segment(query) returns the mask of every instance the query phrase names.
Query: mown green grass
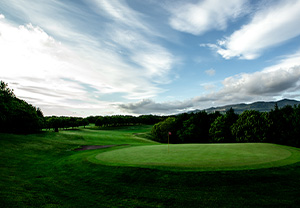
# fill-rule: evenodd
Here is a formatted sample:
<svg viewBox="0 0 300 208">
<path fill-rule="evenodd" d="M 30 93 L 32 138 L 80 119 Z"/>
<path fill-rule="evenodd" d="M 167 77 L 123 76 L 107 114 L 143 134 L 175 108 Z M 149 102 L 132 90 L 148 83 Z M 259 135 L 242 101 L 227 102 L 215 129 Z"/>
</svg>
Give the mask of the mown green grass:
<svg viewBox="0 0 300 208">
<path fill-rule="evenodd" d="M 0 134 L 0 201 L 1 207 L 267 207 L 295 207 L 299 206 L 300 164 L 298 163 L 280 167 L 254 170 L 230 171 L 183 172 L 134 167 L 107 166 L 90 162 L 90 158 L 93 158 L 100 153 L 120 149 L 157 144 L 140 137 L 148 134 L 152 126 L 135 127 L 109 130 L 84 129 L 55 132 L 44 132 L 40 134 L 24 135 Z M 129 144 L 129 146 L 118 146 L 106 149 L 82 151 L 71 151 L 82 145 L 106 145 L 108 144 Z"/>
<path fill-rule="evenodd" d="M 237 170 L 248 169 L 267 168 L 288 165 L 296 162 L 300 162 L 300 151 L 280 145 L 260 143 L 260 144 L 251 143 L 245 144 L 188 144 L 170 145 L 169 149 L 166 145 L 146 146 L 132 147 L 120 149 L 98 154 L 96 158 L 100 163 L 109 165 L 158 168 L 180 170 L 192 170 L 197 171 L 202 170 L 206 171 L 211 170 Z"/>
</svg>

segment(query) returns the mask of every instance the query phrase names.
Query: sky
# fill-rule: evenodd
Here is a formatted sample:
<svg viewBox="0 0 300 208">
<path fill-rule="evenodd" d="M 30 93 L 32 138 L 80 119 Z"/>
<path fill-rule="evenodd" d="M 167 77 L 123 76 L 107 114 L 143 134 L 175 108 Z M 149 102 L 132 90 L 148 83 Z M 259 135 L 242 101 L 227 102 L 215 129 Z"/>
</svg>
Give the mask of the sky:
<svg viewBox="0 0 300 208">
<path fill-rule="evenodd" d="M 135 115 L 148 114 L 163 115 L 176 114 L 192 110 L 239 103 L 249 103 L 257 101 L 275 101 L 286 98 L 300 100 L 300 0 L 294 0 L 173 0 L 9 0 L 0 0 L 0 79 L 7 83 L 9 88 L 13 89 L 16 96 L 41 109 L 45 116 L 55 115 L 60 116 L 121 115 Z"/>
</svg>

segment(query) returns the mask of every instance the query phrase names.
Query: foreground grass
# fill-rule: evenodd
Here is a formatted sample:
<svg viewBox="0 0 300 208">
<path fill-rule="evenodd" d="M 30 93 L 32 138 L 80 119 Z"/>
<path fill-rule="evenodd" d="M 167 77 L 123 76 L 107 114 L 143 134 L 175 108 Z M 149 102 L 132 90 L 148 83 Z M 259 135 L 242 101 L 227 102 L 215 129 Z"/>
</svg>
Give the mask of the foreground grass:
<svg viewBox="0 0 300 208">
<path fill-rule="evenodd" d="M 139 137 L 146 133 L 152 127 L 146 126 L 128 129 L 97 131 L 99 130 L 86 129 L 67 131 L 61 131 L 60 133 L 48 132 L 32 135 L 22 135 L 0 134 L 0 201 L 1 207 L 266 207 L 297 207 L 299 203 L 300 163 L 281 167 L 255 170 L 206 172 L 180 172 L 142 168 L 105 166 L 90 162 L 88 158 L 99 153 L 127 147 L 115 147 L 111 149 L 91 150 L 79 152 L 71 151 L 81 145 L 129 144 L 133 146 L 151 145 L 156 144 Z"/>
</svg>

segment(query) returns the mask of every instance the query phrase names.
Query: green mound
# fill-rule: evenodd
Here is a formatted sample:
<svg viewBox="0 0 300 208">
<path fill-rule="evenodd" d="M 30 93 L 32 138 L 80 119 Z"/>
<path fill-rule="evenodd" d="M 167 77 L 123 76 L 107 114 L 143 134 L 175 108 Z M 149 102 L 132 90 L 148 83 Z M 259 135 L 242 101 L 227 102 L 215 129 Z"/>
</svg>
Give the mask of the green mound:
<svg viewBox="0 0 300 208">
<path fill-rule="evenodd" d="M 235 170 L 252 169 L 276 167 L 292 164 L 300 161 L 300 153 L 299 149 L 280 145 L 261 143 L 248 143 L 246 144 L 194 144 L 170 145 L 168 150 L 168 145 L 157 145 L 132 147 L 114 150 L 98 154 L 95 158 L 96 158 L 97 163 L 106 164 L 104 165 L 141 167 L 165 169 L 186 170 L 200 170 L 204 171 L 217 170 Z"/>
</svg>

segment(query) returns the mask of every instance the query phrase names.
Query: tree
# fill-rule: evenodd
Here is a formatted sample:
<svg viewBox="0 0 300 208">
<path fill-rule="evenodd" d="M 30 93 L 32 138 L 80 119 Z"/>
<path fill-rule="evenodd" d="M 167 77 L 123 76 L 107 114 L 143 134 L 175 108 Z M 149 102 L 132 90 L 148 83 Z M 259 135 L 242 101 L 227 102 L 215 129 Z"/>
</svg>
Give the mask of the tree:
<svg viewBox="0 0 300 208">
<path fill-rule="evenodd" d="M 168 133 L 171 132 L 175 132 L 174 126 L 175 122 L 175 118 L 174 117 L 170 117 L 163 121 L 158 123 L 154 125 L 151 132 L 154 136 L 156 141 L 163 142 L 163 143 L 167 143 L 168 139 Z M 172 140 L 171 142 L 173 143 Z"/>
<path fill-rule="evenodd" d="M 225 116 L 221 115 L 222 116 L 217 117 L 213 123 L 212 123 L 210 128 L 209 130 L 210 138 L 211 136 L 210 142 L 216 143 L 221 142 L 225 142 L 227 134 L 227 128 L 228 128 L 226 124 L 226 120 Z M 230 132 L 230 128 L 229 126 L 229 130 Z"/>
<path fill-rule="evenodd" d="M 271 122 L 269 133 L 269 142 L 299 147 L 300 145 L 300 105 L 292 107 L 293 106 L 285 106 L 279 109 L 278 106 L 273 109 L 269 114 L 269 115 Z"/>
<path fill-rule="evenodd" d="M 296 106 L 295 104 L 294 109 L 292 122 L 293 130 L 293 134 L 290 141 L 289 145 L 291 145 L 296 147 L 300 147 L 300 105 Z"/>
<path fill-rule="evenodd" d="M 247 110 L 242 113 L 237 120 L 235 124 L 231 127 L 232 133 L 235 137 L 237 142 L 262 142 L 266 140 L 267 136 L 268 129 L 270 125 L 270 121 L 268 117 L 268 113 L 261 113 L 257 111 L 253 110 Z"/>
<path fill-rule="evenodd" d="M 95 125 L 100 127 L 106 125 L 107 125 L 107 121 L 106 117 L 99 116 L 95 122 Z"/>
<path fill-rule="evenodd" d="M 236 121 L 238 119 L 238 115 L 234 113 L 234 111 L 231 107 L 226 113 L 225 115 L 222 115 L 216 118 L 214 122 L 211 125 L 209 132 L 211 138 L 211 142 L 235 142 L 234 136 L 233 136 L 231 131 L 231 127 Z"/>
<path fill-rule="evenodd" d="M 55 116 L 50 117 L 47 121 L 47 124 L 49 128 L 53 128 L 55 132 L 59 132 L 59 128 L 62 126 L 62 122 L 61 122 L 62 120 Z"/>
<path fill-rule="evenodd" d="M 205 111 L 203 111 L 193 114 L 191 114 L 189 119 L 183 122 L 183 124 L 182 128 L 177 131 L 177 134 L 179 138 L 179 141 L 183 143 L 204 143 L 208 142 L 209 138 L 209 134 L 210 120 L 208 115 Z"/>
<path fill-rule="evenodd" d="M 99 116 L 90 116 L 85 119 L 87 119 L 89 123 L 94 123 L 94 125 L 96 121 L 98 117 Z"/>
<path fill-rule="evenodd" d="M 0 132 L 25 133 L 29 133 L 34 132 L 39 130 L 43 127 L 44 123 L 44 118 L 42 113 L 40 109 L 33 106 L 29 104 L 23 100 L 19 99 L 14 95 L 13 90 L 9 89 L 7 84 L 1 80 L 0 85 Z"/>
<path fill-rule="evenodd" d="M 81 125 L 83 125 L 85 129 L 85 125 L 86 126 L 90 124 L 89 123 L 88 119 L 85 118 L 81 120 Z"/>
<path fill-rule="evenodd" d="M 8 84 L 1 80 L 0 83 L 0 97 L 8 97 L 15 98 L 15 96 L 13 92 L 13 90 L 8 88 Z"/>
</svg>

